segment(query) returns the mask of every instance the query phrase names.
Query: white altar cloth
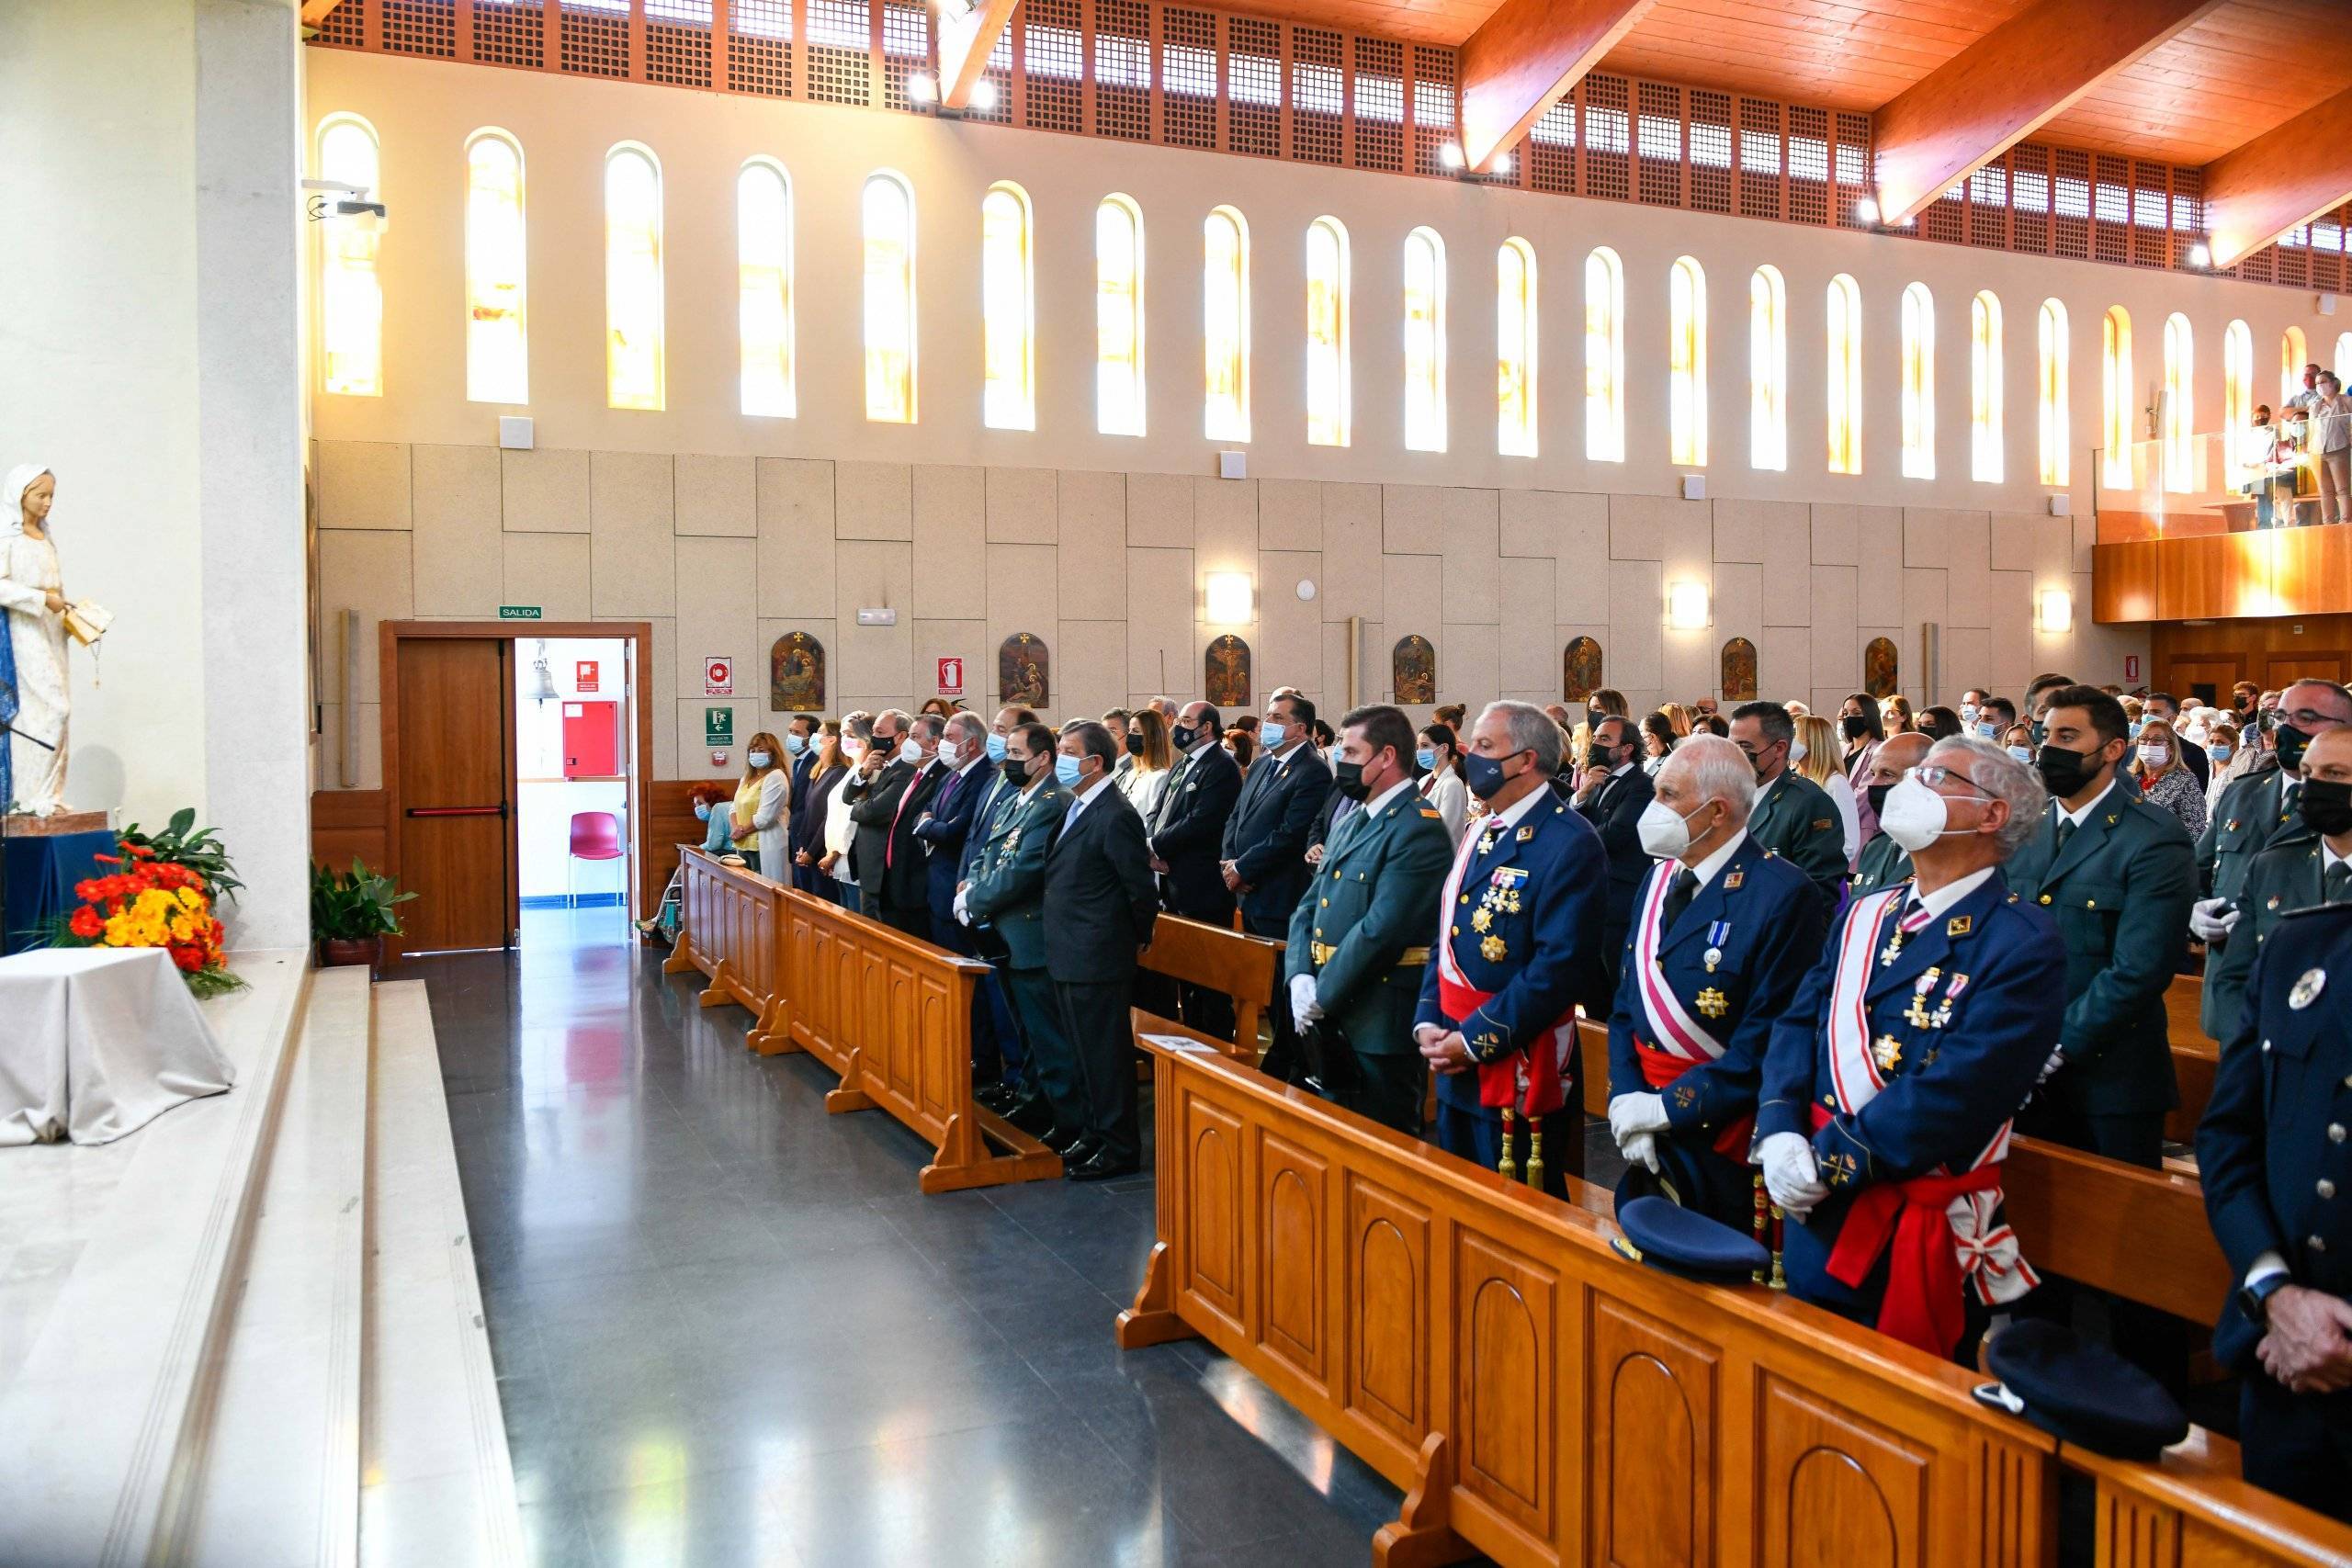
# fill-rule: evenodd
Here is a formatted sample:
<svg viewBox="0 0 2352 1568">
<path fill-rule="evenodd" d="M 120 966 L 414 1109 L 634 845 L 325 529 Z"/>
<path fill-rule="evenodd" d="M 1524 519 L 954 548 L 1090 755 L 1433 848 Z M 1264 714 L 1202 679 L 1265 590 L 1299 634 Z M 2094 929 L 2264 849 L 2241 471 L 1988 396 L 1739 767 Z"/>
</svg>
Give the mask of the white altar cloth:
<svg viewBox="0 0 2352 1568">
<path fill-rule="evenodd" d="M 122 1137 L 176 1104 L 229 1089 L 235 1072 L 168 954 L 161 949 L 39 949 L 0 960 L 0 1145 L 69 1140 L 77 1144 L 103 1144 Z"/>
</svg>

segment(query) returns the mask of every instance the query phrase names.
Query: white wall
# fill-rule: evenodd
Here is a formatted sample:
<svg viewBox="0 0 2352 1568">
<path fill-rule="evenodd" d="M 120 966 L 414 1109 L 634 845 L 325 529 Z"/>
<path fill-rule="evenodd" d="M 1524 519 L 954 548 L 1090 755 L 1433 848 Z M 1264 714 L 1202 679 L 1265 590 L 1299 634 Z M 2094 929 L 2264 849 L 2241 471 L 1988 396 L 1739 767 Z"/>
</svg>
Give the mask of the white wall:
<svg viewBox="0 0 2352 1568">
<path fill-rule="evenodd" d="M 230 925 L 238 945 L 300 945 L 307 941 L 307 777 L 296 210 L 300 80 L 293 0 L 158 0 L 146 4 L 7 0 L 0 17 L 0 209 L 9 214 L 5 310 L 0 311 L 0 462 L 42 461 L 58 475 L 57 537 L 69 592 L 98 600 L 117 615 L 100 661 L 75 656 L 69 804 L 155 825 L 183 805 L 220 829 L 249 887 Z"/>
</svg>

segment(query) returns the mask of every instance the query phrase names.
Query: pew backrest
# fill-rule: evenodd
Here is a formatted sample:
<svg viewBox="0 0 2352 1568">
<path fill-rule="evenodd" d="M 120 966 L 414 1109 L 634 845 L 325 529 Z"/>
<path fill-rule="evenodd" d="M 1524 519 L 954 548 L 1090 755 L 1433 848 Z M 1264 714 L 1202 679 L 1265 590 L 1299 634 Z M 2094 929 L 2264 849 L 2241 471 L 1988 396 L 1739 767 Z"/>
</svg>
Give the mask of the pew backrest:
<svg viewBox="0 0 2352 1568">
<path fill-rule="evenodd" d="M 1236 1042 L 1219 1048 L 1254 1062 L 1262 1011 L 1272 998 L 1276 976 L 1282 964 L 1285 943 L 1164 913 L 1156 920 L 1152 940 L 1139 962 L 1145 970 L 1227 994 L 1235 1003 Z"/>
</svg>

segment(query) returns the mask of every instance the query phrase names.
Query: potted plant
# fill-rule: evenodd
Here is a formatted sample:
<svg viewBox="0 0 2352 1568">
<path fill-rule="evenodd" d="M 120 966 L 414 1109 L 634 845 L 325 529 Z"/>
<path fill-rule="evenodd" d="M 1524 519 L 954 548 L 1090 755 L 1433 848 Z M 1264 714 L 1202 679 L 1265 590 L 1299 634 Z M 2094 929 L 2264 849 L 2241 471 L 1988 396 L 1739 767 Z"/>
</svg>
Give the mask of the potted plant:
<svg viewBox="0 0 2352 1568">
<path fill-rule="evenodd" d="M 372 872 L 356 858 L 347 875 L 314 863 L 311 885 L 311 923 L 322 966 L 366 964 L 372 968 L 380 959 L 381 937 L 402 931 L 394 908 L 418 896 L 413 892 L 400 892 L 390 877 Z"/>
</svg>

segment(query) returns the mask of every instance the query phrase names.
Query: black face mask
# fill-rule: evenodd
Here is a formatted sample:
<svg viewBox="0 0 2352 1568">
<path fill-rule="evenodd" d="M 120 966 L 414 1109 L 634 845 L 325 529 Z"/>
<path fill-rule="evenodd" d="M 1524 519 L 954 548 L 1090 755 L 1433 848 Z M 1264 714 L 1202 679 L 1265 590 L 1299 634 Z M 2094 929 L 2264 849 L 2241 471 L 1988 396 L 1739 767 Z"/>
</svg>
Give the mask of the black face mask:
<svg viewBox="0 0 2352 1568">
<path fill-rule="evenodd" d="M 2290 773 L 2296 771 L 2312 738 L 2291 724 L 2282 720 L 2277 723 L 2273 730 L 2273 747 L 2282 769 Z"/>
<path fill-rule="evenodd" d="M 1618 763 L 1613 753 L 1616 748 L 1596 740 L 1589 743 L 1586 757 L 1588 767 L 1603 770 L 1612 770 Z"/>
<path fill-rule="evenodd" d="M 1008 756 L 1001 761 L 1006 782 L 1016 787 L 1025 786 L 1029 781 L 1029 759 L 1015 759 Z"/>
<path fill-rule="evenodd" d="M 1145 750 L 1145 739 L 1140 735 L 1131 733 L 1125 737 L 1125 743 L 1126 752 L 1130 755 L 1139 757 L 1143 755 Z"/>
<path fill-rule="evenodd" d="M 1869 720 L 1864 715 L 1846 715 L 1840 718 L 1841 732 L 1848 740 L 1858 740 L 1865 739 L 1870 735 Z"/>
<path fill-rule="evenodd" d="M 1195 728 L 1179 725 L 1170 730 L 1170 743 L 1179 751 L 1189 750 L 1198 738 L 1198 731 Z"/>
<path fill-rule="evenodd" d="M 2037 755 L 2037 767 L 2050 793 L 2057 798 L 2069 798 L 2081 791 L 2098 773 L 2098 765 L 2084 753 L 2067 749 L 2053 743 L 2041 744 Z"/>
<path fill-rule="evenodd" d="M 1874 816 L 1883 815 L 1886 797 L 1892 786 L 1884 784 L 1874 784 L 1866 786 L 1865 794 Z"/>
<path fill-rule="evenodd" d="M 1341 761 L 1335 765 L 1334 772 L 1335 785 L 1342 795 L 1352 800 L 1362 801 L 1367 798 L 1369 791 L 1363 779 L 1363 765 L 1359 762 Z"/>
<path fill-rule="evenodd" d="M 2030 723 L 2030 732 L 2032 744 L 2038 748 L 2043 745 L 2047 732 L 2047 725 L 2041 720 L 2037 718 Z"/>
<path fill-rule="evenodd" d="M 2302 781 L 2299 791 L 2298 810 L 2303 821 L 2316 832 L 2331 837 L 2352 831 L 2352 783 L 2313 779 Z"/>
</svg>

